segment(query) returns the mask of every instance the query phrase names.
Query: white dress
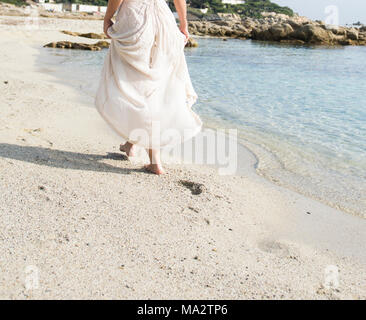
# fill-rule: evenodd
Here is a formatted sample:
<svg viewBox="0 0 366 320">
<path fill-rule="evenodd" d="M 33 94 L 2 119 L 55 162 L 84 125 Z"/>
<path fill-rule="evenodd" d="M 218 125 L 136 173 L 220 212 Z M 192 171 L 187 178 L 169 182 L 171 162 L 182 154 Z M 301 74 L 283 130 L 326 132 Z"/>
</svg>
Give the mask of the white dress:
<svg viewBox="0 0 366 320">
<path fill-rule="evenodd" d="M 111 44 L 105 59 L 99 86 L 95 101 L 96 108 L 105 121 L 124 139 L 145 148 L 162 148 L 175 145 L 193 137 L 201 130 L 202 124 L 201 119 L 190 109 L 197 99 L 197 95 L 192 85 L 188 70 L 184 53 L 185 36 L 180 31 L 176 23 L 175 18 L 165 0 L 124 0 L 116 12 L 116 22 L 108 29 L 108 33 L 111 38 Z"/>
</svg>

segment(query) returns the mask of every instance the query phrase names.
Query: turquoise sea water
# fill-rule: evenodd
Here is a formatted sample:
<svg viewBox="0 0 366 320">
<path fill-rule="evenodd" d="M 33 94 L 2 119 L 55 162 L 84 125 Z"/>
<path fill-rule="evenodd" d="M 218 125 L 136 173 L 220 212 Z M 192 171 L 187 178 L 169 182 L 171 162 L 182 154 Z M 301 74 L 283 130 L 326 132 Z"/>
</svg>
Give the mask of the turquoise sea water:
<svg viewBox="0 0 366 320">
<path fill-rule="evenodd" d="M 199 48 L 186 48 L 186 56 L 193 84 L 199 97 L 194 108 L 208 126 L 224 128 L 237 128 L 244 144 L 255 153 L 258 159 L 258 173 L 278 184 L 290 188 L 344 210 L 362 216 L 366 213 L 366 47 L 329 48 L 319 47 L 288 46 L 258 42 L 229 39 L 225 41 L 220 39 L 198 38 Z M 67 51 L 47 49 L 50 54 L 59 56 L 57 65 L 64 81 L 78 87 L 93 98 L 96 89 L 104 57 L 106 52 Z"/>
</svg>

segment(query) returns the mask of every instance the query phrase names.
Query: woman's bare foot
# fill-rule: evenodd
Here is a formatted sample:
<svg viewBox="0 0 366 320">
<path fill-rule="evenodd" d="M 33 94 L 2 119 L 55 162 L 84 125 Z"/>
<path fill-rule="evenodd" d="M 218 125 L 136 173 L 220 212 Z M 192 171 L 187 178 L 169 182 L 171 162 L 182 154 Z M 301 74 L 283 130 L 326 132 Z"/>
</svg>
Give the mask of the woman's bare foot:
<svg viewBox="0 0 366 320">
<path fill-rule="evenodd" d="M 147 151 L 149 156 L 150 162 L 150 164 L 144 166 L 145 170 L 155 174 L 160 175 L 165 173 L 160 160 L 160 150 L 158 150 L 148 149 Z"/>
<path fill-rule="evenodd" d="M 120 147 L 120 151 L 124 152 L 126 153 L 128 157 L 133 157 L 135 155 L 134 152 L 134 145 L 129 142 L 126 142 L 126 143 L 122 145 L 121 143 Z"/>
<path fill-rule="evenodd" d="M 161 165 L 155 164 L 147 164 L 149 165 L 145 165 L 144 168 L 148 171 L 155 174 L 160 175 L 165 173 L 165 172 Z"/>
</svg>

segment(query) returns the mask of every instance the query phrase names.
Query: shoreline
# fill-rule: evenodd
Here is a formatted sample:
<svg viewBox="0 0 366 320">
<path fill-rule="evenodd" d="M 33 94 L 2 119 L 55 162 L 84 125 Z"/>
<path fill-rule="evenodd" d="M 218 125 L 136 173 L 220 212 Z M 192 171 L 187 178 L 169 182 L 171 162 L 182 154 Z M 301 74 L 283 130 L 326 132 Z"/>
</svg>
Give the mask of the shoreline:
<svg viewBox="0 0 366 320">
<path fill-rule="evenodd" d="M 0 111 L 0 167 L 2 171 L 0 186 L 4 193 L 0 195 L 1 223 L 5 226 L 0 239 L 0 251 L 4 252 L 1 265 L 3 284 L 0 289 L 0 297 L 14 299 L 40 299 L 45 298 L 70 299 L 154 299 L 366 299 L 366 254 L 364 250 L 366 222 L 291 191 L 277 186 L 247 169 L 242 176 L 219 176 L 216 169 L 204 166 L 168 164 L 166 176 L 158 177 L 143 173 L 140 160 L 125 161 L 117 150 L 119 139 L 98 116 L 96 111 L 80 102 L 80 93 L 77 89 L 58 83 L 52 75 L 39 72 L 34 65 L 38 49 L 49 40 L 68 38 L 56 30 L 64 27 L 60 21 L 54 25 L 29 33 L 11 26 L 0 29 L 3 45 L 0 49 L 4 58 L 1 63 L 0 89 L 3 96 Z M 324 287 L 324 271 L 330 264 L 340 269 L 340 287 L 335 290 Z M 24 284 L 26 266 L 37 266 L 40 276 L 39 287 L 28 291 Z M 205 191 L 196 196 L 179 182 L 183 180 L 204 184 Z M 75 24 L 75 29 L 93 29 L 82 21 Z"/>
<path fill-rule="evenodd" d="M 283 183 L 272 177 L 265 172 L 259 169 L 260 158 L 254 149 L 264 149 L 260 145 L 250 140 L 246 137 L 240 137 L 239 134 L 238 143 L 239 149 L 241 149 L 240 154 L 246 160 L 241 163 L 250 163 L 250 165 L 242 165 L 238 170 L 237 175 L 253 175 L 258 177 L 273 185 L 295 193 L 341 212 L 358 218 L 365 219 L 366 216 L 360 211 L 353 210 L 323 197 L 318 197 L 300 188 L 288 183 Z M 93 103 L 94 97 L 84 92 L 84 94 L 80 95 L 80 102 L 90 105 L 93 109 Z M 53 71 L 53 76 L 62 83 L 71 87 L 72 85 L 62 80 L 59 71 Z M 38 48 L 41 57 L 45 57 L 47 54 L 49 58 L 54 59 L 55 57 L 54 53 L 44 53 L 44 48 Z M 214 130 L 219 128 L 213 124 L 208 126 L 205 122 L 202 130 Z M 202 36 L 194 36 L 198 38 L 218 38 L 208 35 Z M 266 150 L 270 157 L 277 157 L 274 153 L 268 150 Z M 273 41 L 272 44 L 283 45 L 288 45 L 286 44 L 279 44 Z M 142 159 L 146 160 L 146 158 L 142 154 Z M 92 43 L 93 39 L 87 39 Z M 167 162 L 172 161 L 168 157 Z M 218 169 L 217 165 L 213 166 Z M 214 123 L 216 120 L 212 119 Z M 255 39 L 250 41 L 256 41 Z M 264 153 L 264 150 L 260 151 Z M 141 160 L 140 158 L 137 162 Z"/>
<path fill-rule="evenodd" d="M 318 197 L 294 185 L 280 181 L 272 177 L 259 168 L 260 158 L 255 150 L 261 149 L 262 156 L 264 151 L 270 157 L 277 157 L 274 153 L 268 150 L 264 150 L 258 143 L 248 140 L 248 137 L 241 137 L 239 133 L 238 140 L 238 147 L 239 151 L 238 156 L 242 161 L 238 163 L 239 167 L 235 175 L 239 176 L 246 175 L 253 177 L 255 179 L 263 179 L 265 182 L 303 197 L 343 213 L 364 220 L 366 217 L 364 213 L 346 207 L 323 197 Z M 88 104 L 93 108 L 93 97 L 85 92 L 80 97 L 80 102 Z M 214 130 L 220 127 L 213 124 L 215 121 L 213 118 L 209 126 L 206 121 L 204 123 L 203 130 Z M 72 87 L 71 83 L 64 82 L 59 74 L 60 70 L 56 71 L 53 71 L 53 76 L 64 84 Z M 44 48 L 38 48 L 41 56 L 47 55 L 52 59 L 56 58 L 55 57 L 54 53 L 41 53 Z M 137 160 L 137 164 L 146 159 L 144 152 L 141 158 Z M 218 38 L 207 35 L 203 36 L 194 36 L 198 38 Z M 168 158 L 165 160 L 169 163 L 175 163 L 173 159 Z M 184 160 L 179 158 L 178 162 L 185 165 L 193 163 L 190 163 L 179 162 Z M 279 44 L 273 41 L 273 44 L 282 45 L 287 45 L 285 44 Z M 219 168 L 217 164 L 212 166 L 217 169 Z M 284 164 L 277 159 L 279 164 L 283 165 Z M 196 141 L 194 137 L 192 141 Z"/>
<path fill-rule="evenodd" d="M 357 210 L 356 205 L 352 207 L 346 203 L 343 199 L 327 198 L 325 193 L 321 196 L 317 196 L 314 192 L 312 194 L 310 187 L 298 182 L 303 178 L 300 176 L 294 176 L 289 180 L 283 181 L 277 177 L 274 177 L 262 168 L 262 161 L 259 159 L 265 159 L 277 167 L 278 165 L 284 173 L 287 170 L 283 168 L 284 165 L 271 150 L 264 149 L 260 144 L 249 137 L 239 133 L 239 145 L 248 151 L 242 153 L 252 153 L 257 160 L 256 167 L 252 169 L 257 174 L 274 184 L 280 186 L 298 193 L 336 209 L 346 212 L 348 214 L 362 218 L 366 218 L 360 206 Z M 42 48 L 40 51 L 40 58 L 38 64 L 42 65 L 43 60 L 49 61 L 48 66 L 56 65 L 54 71 L 46 70 L 42 70 L 47 73 L 52 72 L 59 82 L 66 84 L 72 87 L 81 83 L 80 79 L 74 78 L 70 80 L 64 80 L 67 76 L 67 72 L 61 70 L 57 63 L 53 63 L 50 61 L 56 59 L 61 61 L 57 55 L 64 56 L 67 58 L 69 51 L 58 51 L 61 49 L 49 49 Z M 225 126 L 225 123 L 220 126 L 216 119 L 212 119 L 204 122 L 204 129 L 216 129 Z M 85 92 L 89 99 L 89 100 L 82 95 L 84 102 L 91 105 L 93 104 L 93 97 L 90 92 Z M 243 158 L 239 157 L 239 164 L 247 162 L 248 156 L 244 156 Z M 240 175 L 240 171 L 236 174 Z M 231 125 L 227 122 L 226 125 Z"/>
<path fill-rule="evenodd" d="M 364 219 L 366 218 L 366 214 L 361 207 L 357 208 L 353 208 L 339 200 L 327 198 L 324 194 L 323 196 L 318 196 L 314 193 L 309 192 L 310 187 L 306 187 L 302 184 L 298 186 L 298 181 L 301 181 L 302 177 L 298 174 L 284 168 L 286 165 L 272 150 L 266 149 L 257 142 L 251 141 L 249 137 L 243 136 L 239 133 L 238 140 L 238 145 L 247 150 L 256 160 L 253 164 L 253 172 L 267 181 L 275 185 L 299 194 L 305 197 L 321 203 L 334 209 L 339 210 L 345 213 L 358 218 Z M 288 180 L 282 180 L 268 172 L 262 166 L 264 159 L 272 165 L 280 167 L 282 172 L 295 175 L 296 176 Z M 216 129 L 220 127 L 214 125 L 205 127 L 209 129 Z M 244 163 L 248 158 L 246 156 Z M 240 172 L 238 172 L 239 176 Z"/>
</svg>

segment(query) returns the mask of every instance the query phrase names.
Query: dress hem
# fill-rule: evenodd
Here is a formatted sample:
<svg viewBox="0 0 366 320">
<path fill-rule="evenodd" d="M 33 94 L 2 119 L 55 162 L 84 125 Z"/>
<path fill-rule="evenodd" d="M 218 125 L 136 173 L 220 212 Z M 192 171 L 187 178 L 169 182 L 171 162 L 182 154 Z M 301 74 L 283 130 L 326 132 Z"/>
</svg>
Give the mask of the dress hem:
<svg viewBox="0 0 366 320">
<path fill-rule="evenodd" d="M 203 124 L 201 120 L 198 116 L 198 115 L 193 112 L 192 107 L 195 102 L 196 102 L 197 98 L 195 95 L 192 102 L 192 99 L 190 105 L 187 106 L 192 114 L 192 115 L 199 124 L 197 128 L 191 134 L 182 136 L 185 138 L 179 140 L 175 140 L 176 142 L 160 146 L 160 149 L 162 149 L 175 146 L 176 145 L 181 144 L 197 135 L 202 129 L 203 125 Z M 120 136 L 125 140 L 131 143 L 144 148 L 150 149 L 151 145 L 148 146 L 144 144 L 142 144 L 137 141 L 133 141 L 129 138 L 116 127 L 103 113 L 99 108 L 97 105 L 97 111 L 110 127 Z M 101 104 L 104 106 L 105 103 Z"/>
</svg>

